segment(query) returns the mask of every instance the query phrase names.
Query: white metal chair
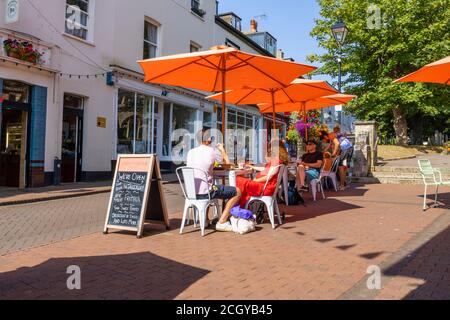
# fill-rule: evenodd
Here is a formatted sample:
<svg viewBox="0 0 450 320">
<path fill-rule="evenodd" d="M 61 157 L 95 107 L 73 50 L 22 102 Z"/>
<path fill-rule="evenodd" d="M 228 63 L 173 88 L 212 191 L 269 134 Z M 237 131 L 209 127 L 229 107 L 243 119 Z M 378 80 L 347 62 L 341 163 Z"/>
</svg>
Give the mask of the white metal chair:
<svg viewBox="0 0 450 320">
<path fill-rule="evenodd" d="M 419 167 L 425 186 L 424 196 L 423 211 L 427 210 L 427 190 L 428 186 L 436 186 L 435 193 L 435 199 L 434 206 L 436 206 L 438 199 L 437 199 L 440 186 L 450 186 L 450 181 L 444 182 L 442 179 L 442 174 L 440 170 L 433 168 L 430 161 L 426 159 L 419 159 L 418 162 Z"/>
<path fill-rule="evenodd" d="M 322 169 L 319 178 L 317 179 L 312 180 L 310 183 L 311 188 L 310 188 L 312 193 L 314 202 L 318 201 L 317 200 L 317 191 L 321 192 L 324 200 L 325 199 L 326 199 L 323 188 L 322 179 L 325 177 L 321 174 L 323 174 L 323 170 Z"/>
<path fill-rule="evenodd" d="M 269 182 L 274 175 L 268 175 L 267 180 L 263 189 L 261 196 L 257 197 L 257 196 L 252 197 L 246 204 L 246 209 L 248 209 L 250 203 L 257 201 L 263 202 L 267 208 L 270 221 L 274 230 L 275 228 L 275 220 L 274 215 L 276 211 L 279 225 L 282 225 L 281 217 L 280 212 L 277 201 L 277 194 L 282 182 L 284 174 L 285 169 L 285 165 L 279 165 L 275 167 L 274 166 L 273 171 L 278 173 L 277 186 L 275 191 L 272 196 L 263 196 Z"/>
<path fill-rule="evenodd" d="M 325 182 L 328 189 L 328 181 L 326 180 L 330 179 L 332 181 L 333 185 L 334 188 L 336 192 L 338 191 L 337 182 L 337 175 L 339 164 L 340 159 L 338 158 L 336 158 L 333 162 L 333 164 L 331 170 L 329 171 L 328 172 L 322 169 L 321 176 L 321 180 L 325 180 Z"/>
<path fill-rule="evenodd" d="M 184 206 L 182 222 L 180 232 L 181 235 L 186 224 L 189 224 L 189 214 L 191 210 L 195 213 L 193 215 L 194 227 L 197 227 L 197 221 L 199 220 L 200 224 L 201 234 L 203 237 L 205 234 L 207 210 L 211 205 L 215 208 L 214 211 L 215 218 L 219 216 L 219 204 L 218 200 L 212 199 L 208 193 L 208 199 L 198 199 L 196 191 L 196 180 L 200 180 L 203 182 L 208 183 L 208 174 L 204 170 L 192 167 L 181 167 L 176 170 L 177 176 L 180 183 L 185 200 L 185 206 Z M 198 172 L 201 178 L 195 178 L 194 172 Z M 180 171 L 183 178 L 181 180 Z M 196 213 L 196 212 L 198 212 L 198 217 Z"/>
</svg>

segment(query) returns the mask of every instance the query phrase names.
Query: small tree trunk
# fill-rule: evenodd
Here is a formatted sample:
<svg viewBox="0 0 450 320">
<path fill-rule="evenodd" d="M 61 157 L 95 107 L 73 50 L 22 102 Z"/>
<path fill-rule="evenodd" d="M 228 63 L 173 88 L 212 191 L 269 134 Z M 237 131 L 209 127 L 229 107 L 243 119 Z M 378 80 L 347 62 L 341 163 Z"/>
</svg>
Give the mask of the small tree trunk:
<svg viewBox="0 0 450 320">
<path fill-rule="evenodd" d="M 408 143 L 408 137 L 407 132 L 408 130 L 407 121 L 404 114 L 402 106 L 397 106 L 393 108 L 394 122 L 394 128 L 396 135 L 396 144 L 399 145 L 407 145 Z"/>
<path fill-rule="evenodd" d="M 423 116 L 422 114 L 418 114 L 413 118 L 412 129 L 411 127 L 412 132 L 413 140 L 412 138 L 412 143 L 416 145 L 421 145 L 423 141 Z"/>
</svg>

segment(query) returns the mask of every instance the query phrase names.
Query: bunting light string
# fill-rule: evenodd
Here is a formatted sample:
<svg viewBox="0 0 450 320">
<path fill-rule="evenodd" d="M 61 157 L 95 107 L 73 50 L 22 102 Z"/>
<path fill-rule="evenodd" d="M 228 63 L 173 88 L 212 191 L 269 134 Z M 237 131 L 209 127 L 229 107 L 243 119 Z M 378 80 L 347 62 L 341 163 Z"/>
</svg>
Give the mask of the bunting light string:
<svg viewBox="0 0 450 320">
<path fill-rule="evenodd" d="M 76 79 L 90 79 L 105 78 L 107 75 L 107 73 L 88 74 L 78 74 L 64 73 L 60 72 L 59 75 L 61 78 Z"/>
</svg>

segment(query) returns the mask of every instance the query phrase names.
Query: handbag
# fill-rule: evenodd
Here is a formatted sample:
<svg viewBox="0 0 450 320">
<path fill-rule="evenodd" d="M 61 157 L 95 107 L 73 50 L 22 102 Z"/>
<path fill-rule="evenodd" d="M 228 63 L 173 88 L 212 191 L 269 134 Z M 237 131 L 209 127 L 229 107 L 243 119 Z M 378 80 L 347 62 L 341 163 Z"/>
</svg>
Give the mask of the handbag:
<svg viewBox="0 0 450 320">
<path fill-rule="evenodd" d="M 256 222 L 252 219 L 247 220 L 245 219 L 241 219 L 233 217 L 231 217 L 230 221 L 231 223 L 233 232 L 242 235 L 252 232 L 256 230 Z"/>
</svg>

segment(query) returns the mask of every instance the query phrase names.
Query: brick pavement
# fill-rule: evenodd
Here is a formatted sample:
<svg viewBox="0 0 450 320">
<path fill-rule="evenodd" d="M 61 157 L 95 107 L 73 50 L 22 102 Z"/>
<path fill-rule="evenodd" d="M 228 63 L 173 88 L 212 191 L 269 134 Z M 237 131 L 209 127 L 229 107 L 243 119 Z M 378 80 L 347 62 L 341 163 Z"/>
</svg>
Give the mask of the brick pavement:
<svg viewBox="0 0 450 320">
<path fill-rule="evenodd" d="M 109 192 L 111 189 L 111 182 L 88 182 L 90 183 L 80 182 L 81 183 L 65 184 L 57 186 L 51 186 L 42 188 L 30 189 L 21 189 L 0 187 L 0 206 L 5 206 L 46 201 L 52 200 L 63 199 L 105 193 Z"/>
<path fill-rule="evenodd" d="M 16 251 L 69 239 L 97 232 L 103 228 L 109 199 L 109 193 L 104 193 L 95 195 L 59 200 L 11 206 L 0 206 L 0 255 Z M 181 203 L 182 199 L 178 185 L 168 184 L 164 186 L 169 212 L 174 213 L 182 210 Z"/>
<path fill-rule="evenodd" d="M 446 190 L 440 198 L 448 205 L 422 213 L 420 197 L 422 187 L 393 185 L 360 185 L 354 189 L 337 194 L 329 193 L 329 199 L 307 204 L 308 208 L 298 207 L 282 208 L 286 213 L 288 223 L 274 231 L 266 224 L 260 226 L 257 232 L 243 236 L 209 230 L 205 238 L 200 237 L 198 230 L 188 227 L 186 234 L 179 236 L 177 230 L 166 232 L 158 226 L 148 226 L 145 238 L 138 240 L 130 233 L 116 232 L 106 236 L 97 233 L 37 248 L 17 252 L 0 257 L 0 298 L 17 299 L 31 298 L 42 299 L 258 299 L 316 299 L 359 298 L 363 295 L 358 285 L 365 279 L 367 268 L 372 265 L 384 266 L 394 256 L 401 263 L 385 271 L 389 279 L 381 290 L 368 298 L 393 299 L 414 298 L 426 296 L 448 298 L 445 285 L 449 277 L 448 258 L 448 221 L 443 218 L 449 214 L 450 193 Z M 82 271 L 82 291 L 69 291 L 66 287 L 68 265 L 79 265 Z M 171 216 L 174 229 L 180 225 L 180 214 Z M 412 259 L 406 261 L 400 256 L 412 250 Z M 431 240 L 417 239 L 424 232 Z M 412 280 L 404 283 L 404 277 Z M 412 282 L 418 286 L 408 286 Z"/>
<path fill-rule="evenodd" d="M 0 187 L 0 207 L 3 206 L 40 202 L 52 200 L 65 199 L 104 193 L 109 193 L 111 189 L 112 181 L 100 181 L 96 182 L 87 182 L 67 183 L 56 186 L 49 186 L 41 188 L 21 189 L 4 187 Z M 162 174 L 163 181 L 161 182 L 165 185 L 177 182 L 177 178 L 175 174 Z"/>
</svg>

